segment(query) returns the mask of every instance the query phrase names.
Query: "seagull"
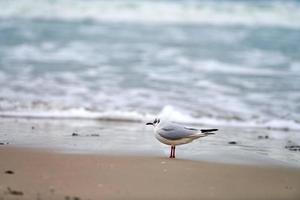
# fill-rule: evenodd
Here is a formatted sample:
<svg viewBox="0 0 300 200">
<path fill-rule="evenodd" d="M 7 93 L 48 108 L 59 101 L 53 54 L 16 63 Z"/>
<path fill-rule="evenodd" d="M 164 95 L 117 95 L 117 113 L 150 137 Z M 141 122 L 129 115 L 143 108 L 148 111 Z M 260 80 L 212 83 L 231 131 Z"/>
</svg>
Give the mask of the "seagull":
<svg viewBox="0 0 300 200">
<path fill-rule="evenodd" d="M 186 127 L 172 122 L 163 122 L 158 118 L 156 118 L 153 122 L 149 122 L 145 124 L 154 126 L 154 130 L 155 136 L 160 142 L 171 146 L 170 157 L 171 158 L 175 158 L 175 149 L 176 145 L 180 145 L 192 142 L 194 140 L 203 137 L 214 134 L 215 131 L 218 131 L 218 129 L 199 129 Z"/>
</svg>

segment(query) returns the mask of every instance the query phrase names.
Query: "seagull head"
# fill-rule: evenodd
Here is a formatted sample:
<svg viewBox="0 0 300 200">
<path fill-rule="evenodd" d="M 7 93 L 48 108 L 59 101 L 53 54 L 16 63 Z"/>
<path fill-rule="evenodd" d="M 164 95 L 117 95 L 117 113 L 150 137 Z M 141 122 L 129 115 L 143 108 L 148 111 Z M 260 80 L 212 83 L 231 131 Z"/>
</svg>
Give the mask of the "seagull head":
<svg viewBox="0 0 300 200">
<path fill-rule="evenodd" d="M 158 118 L 154 118 L 156 119 L 152 122 L 149 122 L 145 124 L 148 125 L 156 126 L 160 123 L 160 119 Z"/>
</svg>

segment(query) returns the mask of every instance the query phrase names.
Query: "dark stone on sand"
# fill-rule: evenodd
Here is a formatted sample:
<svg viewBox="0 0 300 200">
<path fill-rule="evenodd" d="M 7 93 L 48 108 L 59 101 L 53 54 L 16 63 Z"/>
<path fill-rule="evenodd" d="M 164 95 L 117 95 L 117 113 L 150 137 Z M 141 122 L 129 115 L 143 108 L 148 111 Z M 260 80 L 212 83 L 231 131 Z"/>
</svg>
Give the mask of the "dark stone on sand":
<svg viewBox="0 0 300 200">
<path fill-rule="evenodd" d="M 286 127 L 282 129 L 283 131 L 288 132 L 290 129 Z"/>
<path fill-rule="evenodd" d="M 300 150 L 300 149 L 296 148 L 292 148 L 288 149 L 291 151 L 296 151 Z"/>
<path fill-rule="evenodd" d="M 14 171 L 10 170 L 5 171 L 6 174 L 14 174 Z"/>
<path fill-rule="evenodd" d="M 238 143 L 235 141 L 229 141 L 228 144 L 231 144 L 234 145 Z"/>
<path fill-rule="evenodd" d="M 286 145 L 285 148 L 291 151 L 300 151 L 300 145 L 292 144 L 290 145 Z"/>
<path fill-rule="evenodd" d="M 79 136 L 79 134 L 74 132 L 73 134 L 72 132 L 72 136 Z"/>
<path fill-rule="evenodd" d="M 80 198 L 75 196 L 76 197 L 65 196 L 65 198 L 63 199 L 68 200 L 80 200 Z"/>
<path fill-rule="evenodd" d="M 264 136 L 260 135 L 259 134 L 258 139 L 269 139 L 269 136 L 267 135 Z"/>
<path fill-rule="evenodd" d="M 9 187 L 7 187 L 7 191 L 8 189 L 9 194 L 14 195 L 22 196 L 24 193 L 21 191 L 13 190 Z"/>
<path fill-rule="evenodd" d="M 89 136 L 98 137 L 101 135 L 97 134 L 92 134 Z"/>
</svg>

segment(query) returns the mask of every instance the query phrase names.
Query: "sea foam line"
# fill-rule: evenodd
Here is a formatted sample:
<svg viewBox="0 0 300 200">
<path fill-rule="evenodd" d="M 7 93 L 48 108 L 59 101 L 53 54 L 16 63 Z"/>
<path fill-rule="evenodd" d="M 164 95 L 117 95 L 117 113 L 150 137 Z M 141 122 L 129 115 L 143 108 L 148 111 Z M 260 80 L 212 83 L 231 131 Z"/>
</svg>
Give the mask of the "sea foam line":
<svg viewBox="0 0 300 200">
<path fill-rule="evenodd" d="M 32 118 L 48 118 L 71 119 L 92 119 L 101 120 L 118 121 L 139 122 L 146 118 L 151 118 L 152 116 L 147 115 L 132 111 L 133 112 L 127 111 L 114 111 L 96 112 L 90 111 L 83 108 L 75 108 L 77 109 L 61 110 L 39 111 L 4 111 L 0 112 L 0 116 L 3 117 L 9 117 Z"/>
<path fill-rule="evenodd" d="M 36 111 L 29 110 L 27 111 L 0 111 L 0 117 L 32 118 L 43 119 L 82 119 L 93 120 L 112 121 L 121 122 L 119 121 L 129 122 L 133 122 L 144 123 L 152 120 L 157 117 L 170 121 L 186 124 L 205 125 L 205 126 L 232 127 L 260 128 L 267 128 L 281 130 L 300 130 L 300 123 L 291 120 L 277 119 L 272 119 L 261 121 L 254 121 L 249 120 L 245 121 L 237 120 L 231 120 L 212 117 L 205 117 L 205 116 L 197 118 L 185 113 L 178 111 L 174 107 L 170 106 L 165 106 L 159 114 L 142 113 L 135 111 L 120 111 L 116 110 L 100 112 L 90 111 L 83 108 L 77 108 L 66 110 Z"/>
</svg>

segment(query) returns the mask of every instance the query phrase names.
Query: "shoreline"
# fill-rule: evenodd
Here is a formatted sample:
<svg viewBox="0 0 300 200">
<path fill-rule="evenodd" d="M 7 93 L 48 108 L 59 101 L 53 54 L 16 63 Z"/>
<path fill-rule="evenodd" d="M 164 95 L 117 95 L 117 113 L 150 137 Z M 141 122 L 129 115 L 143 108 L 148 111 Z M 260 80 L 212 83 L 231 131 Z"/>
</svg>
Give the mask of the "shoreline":
<svg viewBox="0 0 300 200">
<path fill-rule="evenodd" d="M 106 155 L 147 156 L 168 157 L 170 149 L 169 146 L 162 144 L 155 139 L 152 129 L 144 126 L 144 124 L 134 123 L 104 121 L 96 121 L 90 120 L 77 122 L 79 120 L 56 120 L 22 119 L 18 118 L 0 119 L 0 146 L 39 149 L 43 149 L 57 152 L 70 153 Z M 281 166 L 300 167 L 300 156 L 299 152 L 290 150 L 285 147 L 289 145 L 292 146 L 298 145 L 298 137 L 297 133 L 292 131 L 286 132 L 271 130 L 230 128 L 228 127 L 218 127 L 220 131 L 216 135 L 197 140 L 189 144 L 178 146 L 177 152 L 177 158 L 188 160 L 235 164 L 258 165 L 266 166 L 270 165 Z"/>
<path fill-rule="evenodd" d="M 165 199 L 169 198 L 176 199 L 289 199 L 300 199 L 300 169 L 274 166 L 270 167 L 225 164 L 157 157 L 129 156 L 83 154 L 68 154 L 51 152 L 35 149 L 28 149 L 0 146 L 0 153 L 1 164 L 0 169 L 0 196 L 3 200 L 16 198 L 23 199 L 94 199 Z"/>
</svg>

